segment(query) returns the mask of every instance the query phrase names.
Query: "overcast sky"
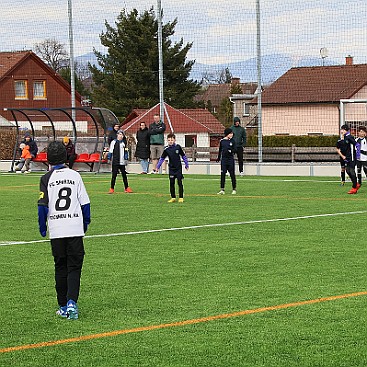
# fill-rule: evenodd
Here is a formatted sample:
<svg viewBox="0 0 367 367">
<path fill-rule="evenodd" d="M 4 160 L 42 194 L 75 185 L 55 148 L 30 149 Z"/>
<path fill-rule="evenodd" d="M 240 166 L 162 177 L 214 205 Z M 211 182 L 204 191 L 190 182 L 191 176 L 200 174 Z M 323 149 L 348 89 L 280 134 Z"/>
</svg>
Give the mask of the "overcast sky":
<svg viewBox="0 0 367 367">
<path fill-rule="evenodd" d="M 320 57 L 320 48 L 328 48 L 328 57 L 341 63 L 348 54 L 354 56 L 356 63 L 367 63 L 367 0 L 260 0 L 261 16 L 262 54 L 283 53 L 292 56 L 295 60 L 307 56 Z M 163 23 L 178 17 L 176 32 L 177 39 L 183 37 L 185 42 L 193 42 L 193 47 L 189 54 L 189 58 L 201 63 L 211 64 L 240 61 L 256 56 L 256 0 L 250 0 L 161 0 L 164 13 Z M 0 16 L 0 32 L 1 40 L 0 51 L 32 49 L 36 42 L 41 42 L 47 38 L 54 38 L 67 45 L 68 41 L 68 0 L 28 0 L 18 1 L 2 0 Z M 74 55 L 81 55 L 92 51 L 93 47 L 102 51 L 98 35 L 105 29 L 105 19 L 112 25 L 123 8 L 131 11 L 134 7 L 141 11 L 153 6 L 156 10 L 157 0 L 93 0 L 73 0 Z"/>
</svg>

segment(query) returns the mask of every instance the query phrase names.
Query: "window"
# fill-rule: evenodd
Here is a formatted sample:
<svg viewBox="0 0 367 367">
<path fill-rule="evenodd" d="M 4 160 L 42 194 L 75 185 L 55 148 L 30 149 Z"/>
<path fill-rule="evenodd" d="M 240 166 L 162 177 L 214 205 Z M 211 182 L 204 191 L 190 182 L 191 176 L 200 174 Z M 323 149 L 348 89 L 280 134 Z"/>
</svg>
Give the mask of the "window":
<svg viewBox="0 0 367 367">
<path fill-rule="evenodd" d="M 197 145 L 197 135 L 185 135 L 185 147 L 192 147 Z"/>
<path fill-rule="evenodd" d="M 250 114 L 250 107 L 248 103 L 244 102 L 243 103 L 243 116 L 249 116 Z"/>
<path fill-rule="evenodd" d="M 28 99 L 28 81 L 26 80 L 19 80 L 15 81 L 15 99 Z"/>
<path fill-rule="evenodd" d="M 46 82 L 44 81 L 35 81 L 33 85 L 33 99 L 46 99 Z"/>
</svg>

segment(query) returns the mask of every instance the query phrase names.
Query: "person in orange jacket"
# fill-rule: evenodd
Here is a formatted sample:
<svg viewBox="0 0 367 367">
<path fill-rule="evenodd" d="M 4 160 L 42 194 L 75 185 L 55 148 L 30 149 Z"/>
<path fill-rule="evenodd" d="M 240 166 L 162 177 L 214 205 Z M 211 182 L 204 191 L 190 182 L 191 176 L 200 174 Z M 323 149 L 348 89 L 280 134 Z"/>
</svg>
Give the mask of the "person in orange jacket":
<svg viewBox="0 0 367 367">
<path fill-rule="evenodd" d="M 20 144 L 20 148 L 22 151 L 21 158 L 19 163 L 15 169 L 16 171 L 20 171 L 23 173 L 29 173 L 30 171 L 30 164 L 32 157 L 31 153 L 30 152 L 30 146 L 23 143 Z"/>
</svg>

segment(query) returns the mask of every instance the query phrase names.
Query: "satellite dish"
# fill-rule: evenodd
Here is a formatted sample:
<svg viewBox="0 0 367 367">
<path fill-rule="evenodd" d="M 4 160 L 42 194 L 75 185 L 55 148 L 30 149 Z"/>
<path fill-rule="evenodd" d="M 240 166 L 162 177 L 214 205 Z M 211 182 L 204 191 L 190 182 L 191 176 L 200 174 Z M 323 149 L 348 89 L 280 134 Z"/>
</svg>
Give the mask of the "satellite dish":
<svg viewBox="0 0 367 367">
<path fill-rule="evenodd" d="M 328 49 L 324 47 L 320 49 L 320 54 L 322 59 L 326 58 L 327 56 L 328 58 Z"/>
</svg>

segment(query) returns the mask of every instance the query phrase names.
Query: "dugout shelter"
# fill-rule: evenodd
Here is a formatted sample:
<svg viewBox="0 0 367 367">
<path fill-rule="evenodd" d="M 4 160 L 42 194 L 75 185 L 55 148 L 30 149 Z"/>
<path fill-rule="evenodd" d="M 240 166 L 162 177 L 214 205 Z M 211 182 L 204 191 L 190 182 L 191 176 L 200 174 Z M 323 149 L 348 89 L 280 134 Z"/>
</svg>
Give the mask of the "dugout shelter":
<svg viewBox="0 0 367 367">
<path fill-rule="evenodd" d="M 50 141 L 62 140 L 64 136 L 68 136 L 73 143 L 78 154 L 75 163 L 84 163 L 88 166 L 90 171 L 94 171 L 95 165 L 97 165 L 96 171 L 99 172 L 101 164 L 106 162 L 103 158 L 103 153 L 107 148 L 107 136 L 113 125 L 119 122 L 115 114 L 110 110 L 105 108 L 84 106 L 84 107 L 46 108 L 4 108 L 4 111 L 11 114 L 13 120 L 16 127 L 16 136 L 12 156 L 10 172 L 15 172 L 14 168 L 20 143 L 22 140 L 25 132 L 30 132 L 34 140 L 38 146 L 38 154 L 32 161 L 47 164 L 47 156 L 46 149 Z"/>
</svg>

